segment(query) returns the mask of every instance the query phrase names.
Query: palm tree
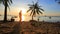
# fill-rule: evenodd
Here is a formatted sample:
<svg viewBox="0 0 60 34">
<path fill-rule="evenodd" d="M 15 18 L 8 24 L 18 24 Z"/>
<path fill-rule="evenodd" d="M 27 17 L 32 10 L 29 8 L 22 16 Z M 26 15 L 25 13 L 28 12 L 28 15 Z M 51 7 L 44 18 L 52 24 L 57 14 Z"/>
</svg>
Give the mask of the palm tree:
<svg viewBox="0 0 60 34">
<path fill-rule="evenodd" d="M 45 11 L 41 8 L 42 7 L 38 5 L 38 3 L 37 1 L 34 5 L 34 1 L 33 4 L 29 4 L 29 10 L 27 12 L 31 11 L 30 16 L 32 16 L 32 20 L 33 20 L 33 16 L 36 16 L 37 13 L 39 16 L 39 14 L 43 14 L 42 11 Z"/>
<path fill-rule="evenodd" d="M 0 0 L 0 4 L 1 2 L 4 6 L 5 8 L 4 12 L 5 10 L 4 15 L 4 22 L 8 21 L 7 20 L 7 7 L 8 9 L 10 4 L 11 6 L 12 0 Z"/>
</svg>

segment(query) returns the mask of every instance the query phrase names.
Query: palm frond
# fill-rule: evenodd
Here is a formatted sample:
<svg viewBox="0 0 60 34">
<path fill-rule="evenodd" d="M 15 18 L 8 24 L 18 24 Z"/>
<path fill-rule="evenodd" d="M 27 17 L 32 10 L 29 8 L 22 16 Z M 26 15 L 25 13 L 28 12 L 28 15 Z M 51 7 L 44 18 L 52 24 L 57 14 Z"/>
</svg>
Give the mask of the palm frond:
<svg viewBox="0 0 60 34">
<path fill-rule="evenodd" d="M 12 0 L 7 0 L 7 2 L 10 6 L 12 4 Z"/>
<path fill-rule="evenodd" d="M 43 6 L 38 6 L 40 8 Z"/>
<path fill-rule="evenodd" d="M 39 7 L 42 7 L 38 5 L 38 3 L 37 1 L 34 5 L 34 1 L 32 5 L 30 3 L 29 6 L 30 6 L 28 11 L 27 12 L 31 11 L 30 16 L 32 15 L 32 19 L 34 15 L 35 17 L 36 15 L 37 13 L 39 16 L 40 13 L 43 14 L 42 11 L 45 11 L 41 8 Z"/>
<path fill-rule="evenodd" d="M 28 6 L 33 6 L 35 5 L 28 4 Z"/>
<path fill-rule="evenodd" d="M 33 7 L 29 7 L 29 10 L 26 11 L 28 12 L 33 9 Z"/>
<path fill-rule="evenodd" d="M 28 7 L 31 9 L 33 9 L 33 6 L 30 6 L 32 7 Z"/>
<path fill-rule="evenodd" d="M 40 10 L 45 11 L 41 8 L 38 9 Z"/>
<path fill-rule="evenodd" d="M 31 9 L 28 9 L 30 10 L 27 10 L 28 13 Z"/>
<path fill-rule="evenodd" d="M 33 11 L 33 9 L 30 14 L 30 17 L 32 15 Z"/>
<path fill-rule="evenodd" d="M 32 2 L 34 6 L 34 2 L 32 0 Z"/>
<path fill-rule="evenodd" d="M 39 14 L 39 10 L 38 9 L 36 10 L 37 14 Z"/>
<path fill-rule="evenodd" d="M 36 12 L 34 8 L 33 15 L 34 17 L 36 14 Z"/>
<path fill-rule="evenodd" d="M 12 0 L 9 1 L 12 3 L 13 3 Z"/>
<path fill-rule="evenodd" d="M 56 1 L 59 5 L 60 4 L 60 0 L 55 0 L 55 3 Z"/>
<path fill-rule="evenodd" d="M 58 2 L 59 3 L 60 5 L 60 2 Z"/>
<path fill-rule="evenodd" d="M 42 14 L 43 14 L 40 10 L 38 11 Z"/>
</svg>

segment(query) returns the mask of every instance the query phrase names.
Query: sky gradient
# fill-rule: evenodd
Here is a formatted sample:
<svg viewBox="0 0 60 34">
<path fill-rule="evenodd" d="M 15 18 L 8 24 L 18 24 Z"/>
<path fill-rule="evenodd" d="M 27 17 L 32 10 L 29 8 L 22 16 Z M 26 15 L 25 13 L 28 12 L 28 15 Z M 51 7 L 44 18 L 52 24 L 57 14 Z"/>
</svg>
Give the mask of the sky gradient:
<svg viewBox="0 0 60 34">
<path fill-rule="evenodd" d="M 52 16 L 60 16 L 60 5 L 53 0 L 39 0 L 38 2 L 40 3 L 37 3 L 43 7 L 40 8 L 43 8 L 45 10 L 43 15 Z M 10 9 L 10 11 L 8 8 L 8 15 L 18 15 L 19 14 L 18 11 L 20 11 L 20 8 L 23 8 L 27 10 L 29 8 L 28 5 L 28 4 L 32 4 L 32 1 L 37 2 L 37 0 L 13 0 L 13 4 L 11 4 Z M 3 16 L 4 12 L 4 7 L 1 3 L 0 8 L 0 14 L 2 14 Z"/>
</svg>

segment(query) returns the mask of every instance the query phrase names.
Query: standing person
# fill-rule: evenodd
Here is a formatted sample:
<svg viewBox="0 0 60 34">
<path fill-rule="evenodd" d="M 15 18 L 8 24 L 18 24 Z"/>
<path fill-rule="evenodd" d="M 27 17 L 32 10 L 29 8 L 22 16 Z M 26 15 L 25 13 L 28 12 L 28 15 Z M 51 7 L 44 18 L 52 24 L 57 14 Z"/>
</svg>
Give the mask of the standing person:
<svg viewBox="0 0 60 34">
<path fill-rule="evenodd" d="M 22 9 L 19 13 L 20 23 L 22 20 Z"/>
<path fill-rule="evenodd" d="M 38 21 L 39 23 L 39 19 L 38 17 Z"/>
</svg>

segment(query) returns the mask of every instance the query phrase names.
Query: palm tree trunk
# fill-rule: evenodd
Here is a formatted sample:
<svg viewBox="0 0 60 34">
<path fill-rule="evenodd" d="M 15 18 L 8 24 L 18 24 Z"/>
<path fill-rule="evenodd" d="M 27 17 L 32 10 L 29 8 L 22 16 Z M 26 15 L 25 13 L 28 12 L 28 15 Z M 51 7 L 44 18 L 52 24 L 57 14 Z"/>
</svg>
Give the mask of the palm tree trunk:
<svg viewBox="0 0 60 34">
<path fill-rule="evenodd" d="M 7 20 L 7 1 L 5 1 L 5 7 L 4 18 L 4 22 L 8 21 Z"/>
<path fill-rule="evenodd" d="M 32 21 L 33 19 L 33 14 L 32 16 Z"/>
</svg>

